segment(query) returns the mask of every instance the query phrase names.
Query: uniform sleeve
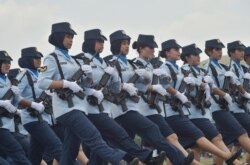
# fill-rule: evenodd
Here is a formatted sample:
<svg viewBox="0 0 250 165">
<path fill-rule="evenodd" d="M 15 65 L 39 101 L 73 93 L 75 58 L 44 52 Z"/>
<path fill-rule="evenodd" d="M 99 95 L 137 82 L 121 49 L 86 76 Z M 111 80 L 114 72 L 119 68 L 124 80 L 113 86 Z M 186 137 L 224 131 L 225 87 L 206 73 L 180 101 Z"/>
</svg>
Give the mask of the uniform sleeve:
<svg viewBox="0 0 250 165">
<path fill-rule="evenodd" d="M 44 67 L 46 67 L 46 68 L 42 73 L 41 71 L 38 77 L 38 81 L 37 83 L 39 88 L 44 89 L 42 90 L 47 90 L 51 84 L 54 79 L 53 79 L 55 75 L 58 71 L 57 63 L 56 63 L 55 59 L 51 56 L 47 56 L 44 60 Z"/>
<path fill-rule="evenodd" d="M 162 85 L 164 89 L 167 89 L 170 85 L 171 87 L 172 82 L 173 84 L 172 76 L 171 79 L 171 80 L 164 79 L 161 75 L 160 80 L 161 81 L 159 81 L 161 85 Z M 168 69 L 169 68 L 164 65 L 163 65 L 160 67 L 163 71 L 164 69 L 164 73 L 165 72 L 171 76 L 170 72 L 170 70 Z"/>
<path fill-rule="evenodd" d="M 237 86 L 241 85 L 241 83 L 240 79 L 236 74 L 235 68 L 231 65 L 231 66 L 230 70 L 235 74 L 234 78 L 235 76 L 235 82 Z"/>
</svg>

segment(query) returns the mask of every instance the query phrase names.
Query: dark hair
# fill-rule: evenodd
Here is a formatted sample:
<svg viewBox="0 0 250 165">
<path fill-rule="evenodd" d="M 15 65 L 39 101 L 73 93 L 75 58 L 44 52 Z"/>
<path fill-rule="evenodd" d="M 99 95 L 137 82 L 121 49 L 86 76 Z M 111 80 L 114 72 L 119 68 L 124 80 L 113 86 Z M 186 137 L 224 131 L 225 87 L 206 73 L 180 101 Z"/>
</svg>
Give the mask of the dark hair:
<svg viewBox="0 0 250 165">
<path fill-rule="evenodd" d="M 63 41 L 64 39 L 66 34 L 68 34 L 74 36 L 74 35 L 68 33 L 62 32 L 56 32 L 54 33 L 53 33 L 50 35 L 48 40 L 49 42 L 50 43 L 55 46 L 61 49 L 66 50 L 68 49 L 63 45 Z"/>
<path fill-rule="evenodd" d="M 190 56 L 192 54 L 184 54 L 182 53 L 180 57 L 181 59 L 184 63 L 184 64 L 187 63 L 186 57 Z"/>
<path fill-rule="evenodd" d="M 166 53 L 168 50 L 169 52 L 171 48 L 167 48 L 169 49 L 166 49 L 159 51 L 159 56 L 163 58 L 166 58 Z"/>
<path fill-rule="evenodd" d="M 153 48 L 147 44 L 143 43 L 139 43 L 136 41 L 132 44 L 132 48 L 137 50 L 138 53 L 140 53 L 140 49 L 143 48 L 148 47 Z"/>
<path fill-rule="evenodd" d="M 229 57 L 231 57 L 231 53 L 236 53 L 234 52 L 238 49 L 231 49 L 227 51 Z"/>
<path fill-rule="evenodd" d="M 89 40 L 85 40 L 82 44 L 82 51 L 86 53 L 96 54 L 94 53 L 96 53 L 95 50 L 95 46 L 96 40 L 94 39 L 87 39 Z"/>
<path fill-rule="evenodd" d="M 206 47 L 204 51 L 207 56 L 209 56 L 209 53 L 207 53 L 211 51 L 215 48 L 208 47 L 207 49 Z"/>
<path fill-rule="evenodd" d="M 32 61 L 36 58 L 34 57 L 24 56 L 20 58 L 19 57 L 18 63 L 21 68 L 23 68 L 36 69 L 34 65 L 34 61 Z"/>
</svg>

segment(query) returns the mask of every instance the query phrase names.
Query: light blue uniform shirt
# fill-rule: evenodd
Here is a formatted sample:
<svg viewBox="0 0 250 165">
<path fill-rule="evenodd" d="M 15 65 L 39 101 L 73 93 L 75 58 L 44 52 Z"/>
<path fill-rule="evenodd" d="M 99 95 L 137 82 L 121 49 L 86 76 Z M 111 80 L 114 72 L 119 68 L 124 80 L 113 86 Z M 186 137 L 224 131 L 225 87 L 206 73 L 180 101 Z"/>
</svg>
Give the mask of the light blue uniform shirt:
<svg viewBox="0 0 250 165">
<path fill-rule="evenodd" d="M 92 68 L 92 78 L 93 82 L 91 86 L 92 87 L 94 87 L 99 84 L 99 82 L 101 79 L 104 73 L 105 73 L 104 70 L 107 66 L 106 62 L 103 60 L 102 64 L 98 59 L 92 57 L 94 56 L 88 53 L 85 53 L 84 56 L 90 60 L 92 59 L 91 63 L 90 61 L 90 65 Z M 120 79 L 115 80 L 111 77 L 112 78 L 108 81 L 107 86 L 108 90 L 112 93 L 119 93 L 121 89 L 121 84 Z M 98 108 L 98 106 L 93 106 L 88 103 L 87 98 L 88 97 L 85 97 L 84 102 L 84 109 L 88 110 L 88 113 L 91 114 L 99 114 L 100 112 Z M 101 113 L 106 113 L 110 114 L 111 112 L 112 103 L 104 99 L 102 102 L 103 108 L 104 106 L 104 111 Z M 83 61 L 84 60 L 78 60 L 80 64 L 84 64 Z"/>
<path fill-rule="evenodd" d="M 184 77 L 183 72 L 182 74 L 181 69 L 180 67 L 176 68 L 172 62 L 168 61 L 167 61 L 161 65 L 160 68 L 164 70 L 164 71 L 170 75 L 171 75 L 171 73 L 167 65 L 165 64 L 169 64 L 172 69 L 173 69 L 175 73 L 177 78 L 175 86 L 174 87 L 174 82 L 172 76 L 170 82 L 165 82 L 162 80 L 160 81 L 163 87 L 166 89 L 170 86 L 169 85 L 173 87 L 177 90 L 178 90 L 181 83 Z M 179 115 L 179 113 L 174 111 L 170 105 L 171 104 L 165 103 L 163 104 L 161 101 L 160 105 L 162 105 L 163 112 L 161 113 L 163 117 L 168 117 L 176 115 Z M 188 110 L 184 105 L 182 109 L 184 113 L 184 115 L 189 115 L 189 111 Z M 174 97 L 169 94 L 168 93 L 168 97 Z"/>
<path fill-rule="evenodd" d="M 231 62 L 231 66 L 229 63 L 228 65 L 230 69 L 230 71 L 232 71 L 237 76 L 236 72 L 237 73 L 238 70 L 238 74 L 239 74 L 236 80 L 236 85 L 243 85 L 244 71 L 239 62 L 238 64 L 236 61 L 232 60 Z M 239 108 L 238 104 L 235 102 L 234 101 L 231 107 L 230 105 L 230 110 L 235 113 L 245 113 L 244 109 Z"/>
<path fill-rule="evenodd" d="M 189 74 L 189 77 L 192 77 L 195 81 L 195 85 L 194 89 L 190 92 L 190 96 L 192 97 L 196 97 L 197 93 L 197 89 L 196 87 L 201 85 L 202 81 L 202 77 L 203 78 L 205 74 L 201 69 L 197 70 L 195 67 L 191 66 L 193 71 L 195 72 L 195 75 L 192 73 Z M 211 115 L 209 108 L 204 108 L 205 112 L 204 116 L 203 114 L 202 116 L 201 110 L 197 108 L 194 104 L 191 104 L 191 106 L 189 110 L 190 110 L 190 114 L 189 117 L 190 119 L 205 118 L 210 119 L 212 118 Z M 182 67 L 182 69 L 186 70 L 187 71 L 191 70 L 190 69 L 190 65 L 186 64 L 185 63 Z M 197 75 L 197 77 L 194 76 Z"/>
<path fill-rule="evenodd" d="M 147 95 L 145 95 L 146 91 L 147 92 L 149 85 L 151 85 L 152 80 L 153 76 L 153 67 L 151 63 L 150 62 L 143 59 L 139 57 L 135 59 L 139 61 L 143 64 L 144 67 L 148 72 L 150 79 L 148 80 L 144 80 L 146 79 L 141 78 L 137 81 L 136 86 L 141 93 L 144 93 L 144 96 L 147 98 Z M 143 98 L 141 98 L 138 104 L 139 110 L 140 113 L 144 116 L 148 116 L 156 114 L 158 114 L 157 110 L 155 108 L 151 108 L 148 104 L 149 103 L 145 102 Z"/>
<path fill-rule="evenodd" d="M 210 64 L 213 65 L 217 73 L 217 77 L 219 84 L 217 84 L 216 80 L 217 79 L 213 76 L 212 71 L 210 66 L 209 69 L 208 68 L 209 63 L 208 63 L 204 65 L 204 69 L 206 70 L 208 69 L 208 75 L 212 77 L 215 83 L 215 87 L 216 86 L 221 89 L 222 89 L 224 82 L 225 75 L 224 77 L 226 70 L 218 63 L 219 62 L 215 60 L 211 60 Z M 222 110 L 222 109 L 218 103 L 212 98 L 211 101 L 211 108 L 210 106 L 211 113 L 215 112 L 216 111 Z M 219 97 L 218 95 L 214 95 L 217 99 L 218 101 Z"/>
<path fill-rule="evenodd" d="M 41 94 L 44 91 L 38 87 L 37 84 L 37 79 L 38 79 L 37 75 L 32 72 L 32 71 L 28 69 L 25 69 L 17 75 L 17 80 L 19 81 L 18 86 L 18 87 L 20 91 L 20 95 L 24 98 L 31 101 L 34 101 L 32 92 L 32 88 L 29 83 L 26 73 L 27 72 L 30 74 L 33 81 L 35 94 L 36 98 L 38 98 Z M 31 122 L 38 121 L 38 118 L 30 115 L 30 112 L 27 111 L 27 108 L 23 109 L 22 108 L 21 117 L 22 124 L 26 124 Z M 44 121 L 51 123 L 50 116 L 50 115 L 45 112 L 44 111 L 41 115 Z"/>
<path fill-rule="evenodd" d="M 9 79 L 7 77 L 3 78 L 1 75 L 0 80 L 0 98 L 2 98 L 5 94 L 11 87 L 11 83 Z M 12 132 L 14 132 L 15 128 L 14 122 L 14 118 L 1 117 L 1 118 L 3 125 L 1 128 L 3 128 L 7 129 Z M 10 99 L 12 104 L 15 106 L 19 105 L 17 104 L 23 99 L 19 96 L 16 95 Z"/>
<path fill-rule="evenodd" d="M 43 90 L 47 90 L 51 84 L 53 80 L 61 80 L 61 78 L 56 61 L 54 57 L 50 55 L 47 55 L 44 60 L 44 66 L 48 68 L 45 71 L 40 73 L 38 77 L 38 87 L 42 89 Z M 73 110 L 79 110 L 85 112 L 87 115 L 87 110 L 83 107 L 85 107 L 83 100 L 74 95 L 72 100 L 73 100 L 74 107 L 69 108 L 68 105 L 67 101 L 65 100 L 60 99 L 57 94 L 54 91 L 52 97 L 53 111 L 56 118 Z M 72 57 L 67 58 L 64 54 L 65 52 L 61 51 L 60 49 L 56 48 L 54 52 L 57 56 L 65 79 L 70 79 L 72 76 L 80 67 Z"/>
</svg>

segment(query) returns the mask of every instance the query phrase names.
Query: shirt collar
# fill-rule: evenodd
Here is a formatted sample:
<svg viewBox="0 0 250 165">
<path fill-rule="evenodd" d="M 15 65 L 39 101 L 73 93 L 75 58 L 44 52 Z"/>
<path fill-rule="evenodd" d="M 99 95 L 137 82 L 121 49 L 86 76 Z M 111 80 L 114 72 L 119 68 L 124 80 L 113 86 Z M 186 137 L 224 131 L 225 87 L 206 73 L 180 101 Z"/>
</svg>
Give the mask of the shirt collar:
<svg viewBox="0 0 250 165">
<path fill-rule="evenodd" d="M 177 70 L 179 68 L 177 64 L 176 65 L 176 60 L 167 60 L 165 61 L 170 62 Z"/>
<path fill-rule="evenodd" d="M 4 80 L 5 82 L 7 77 L 5 74 L 4 74 L 0 74 L 0 78 Z"/>
</svg>

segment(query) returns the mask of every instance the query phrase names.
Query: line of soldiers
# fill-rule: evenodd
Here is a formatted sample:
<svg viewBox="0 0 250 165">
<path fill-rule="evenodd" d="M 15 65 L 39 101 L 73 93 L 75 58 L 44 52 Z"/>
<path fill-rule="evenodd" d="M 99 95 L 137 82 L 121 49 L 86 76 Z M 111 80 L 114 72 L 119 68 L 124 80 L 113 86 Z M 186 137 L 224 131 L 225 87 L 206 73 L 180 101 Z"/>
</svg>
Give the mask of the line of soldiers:
<svg viewBox="0 0 250 165">
<path fill-rule="evenodd" d="M 249 85 L 250 79 L 249 67 L 239 64 L 244 59 L 250 66 L 250 47 L 246 47 L 239 41 L 228 43 L 227 47 L 230 60 L 229 65 L 223 65 L 218 62 L 222 56 L 223 43 L 217 39 L 208 40 L 205 44 L 205 52 L 209 57 L 209 61 L 203 68 L 199 68 L 201 49 L 194 44 L 182 47 L 173 39 L 163 42 L 158 57 L 154 57 L 154 48 L 158 47 L 153 35 L 140 34 L 136 41 L 132 43 L 132 48 L 137 50 L 138 56 L 131 60 L 127 59 L 131 38 L 122 30 L 116 31 L 109 36 L 112 55 L 100 57 L 107 39 L 102 33 L 100 29 L 92 29 L 84 32 L 84 41 L 82 45 L 82 52 L 74 56 L 70 56 L 68 52 L 72 45 L 75 32 L 67 22 L 54 23 L 49 38 L 49 43 L 55 46 L 55 51 L 46 56 L 41 67 L 41 59 L 44 55 L 38 51 L 36 47 L 23 48 L 18 63 L 22 70 L 16 69 L 10 70 L 11 58 L 6 51 L 0 51 L 0 147 L 0 164 L 31 164 L 35 165 L 46 164 L 75 165 L 77 160 L 84 159 L 84 164 L 95 165 L 109 164 L 118 165 L 125 161 L 131 165 L 143 164 L 152 165 L 160 165 L 164 163 L 167 156 L 169 164 L 178 165 L 200 165 L 200 152 L 204 150 L 213 154 L 215 165 L 230 164 L 244 164 L 238 159 L 243 149 L 250 154 L 250 141 L 249 137 L 250 129 L 249 101 L 250 97 Z M 138 146 L 134 141 L 135 135 L 141 136 L 143 147 Z M 181 59 L 184 63 L 180 68 L 175 62 Z M 227 146 L 231 144 L 235 144 L 231 152 Z M 157 156 L 153 155 L 153 150 L 157 150 Z M 160 57 L 166 60 L 161 62 Z M 191 148 L 191 152 L 186 151 Z"/>
</svg>

